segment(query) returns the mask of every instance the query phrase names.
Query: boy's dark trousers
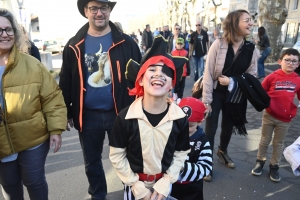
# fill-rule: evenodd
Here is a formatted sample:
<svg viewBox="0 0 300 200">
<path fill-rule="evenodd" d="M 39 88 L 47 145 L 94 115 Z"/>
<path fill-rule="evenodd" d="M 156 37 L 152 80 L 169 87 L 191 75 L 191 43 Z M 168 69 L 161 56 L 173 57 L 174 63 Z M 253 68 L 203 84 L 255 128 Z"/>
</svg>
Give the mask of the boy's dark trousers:
<svg viewBox="0 0 300 200">
<path fill-rule="evenodd" d="M 176 85 L 175 89 L 175 93 L 177 93 L 179 99 L 180 97 L 181 99 L 183 98 L 183 94 L 185 86 L 186 77 L 185 76 L 183 77 L 182 78 L 178 84 L 179 85 Z"/>
<path fill-rule="evenodd" d="M 181 184 L 175 183 L 172 185 L 172 189 L 171 196 L 177 199 L 182 200 L 203 200 L 203 179 L 201 179 L 201 180 L 187 184 Z"/>
</svg>

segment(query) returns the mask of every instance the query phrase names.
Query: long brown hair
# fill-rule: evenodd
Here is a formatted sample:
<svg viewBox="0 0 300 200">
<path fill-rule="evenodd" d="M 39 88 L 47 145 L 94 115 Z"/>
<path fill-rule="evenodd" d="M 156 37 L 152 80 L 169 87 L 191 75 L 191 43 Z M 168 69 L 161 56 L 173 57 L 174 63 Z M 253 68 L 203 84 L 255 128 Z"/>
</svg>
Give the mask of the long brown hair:
<svg viewBox="0 0 300 200">
<path fill-rule="evenodd" d="M 242 34 L 240 29 L 239 26 L 240 17 L 241 17 L 243 13 L 246 13 L 250 15 L 246 10 L 239 9 L 229 13 L 226 17 L 223 22 L 223 39 L 225 39 L 229 44 L 233 44 L 234 41 L 235 43 L 236 38 Z"/>
<path fill-rule="evenodd" d="M 22 28 L 17 22 L 15 18 L 11 12 L 6 9 L 2 8 L 0 10 L 0 16 L 5 18 L 8 19 L 11 24 L 14 31 L 14 34 L 15 44 L 19 51 L 26 53 L 28 52 L 28 48 L 29 44 L 27 43 L 27 39 L 24 34 Z"/>
</svg>

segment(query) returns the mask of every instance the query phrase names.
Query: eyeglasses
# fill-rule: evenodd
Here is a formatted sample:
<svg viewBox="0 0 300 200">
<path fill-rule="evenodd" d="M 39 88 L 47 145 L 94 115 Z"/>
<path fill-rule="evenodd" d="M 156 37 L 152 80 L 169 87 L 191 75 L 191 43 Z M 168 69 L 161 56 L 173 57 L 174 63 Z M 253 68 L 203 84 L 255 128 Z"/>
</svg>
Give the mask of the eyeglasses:
<svg viewBox="0 0 300 200">
<path fill-rule="evenodd" d="M 247 23 L 252 22 L 252 18 L 245 18 L 247 19 L 243 19 L 242 21 Z"/>
<path fill-rule="evenodd" d="M 297 60 L 283 59 L 284 60 L 286 64 L 293 64 L 294 65 L 299 64 L 299 61 Z"/>
<path fill-rule="evenodd" d="M 176 43 L 179 45 L 183 45 L 183 43 Z"/>
<path fill-rule="evenodd" d="M 196 28 L 198 26 L 202 26 L 200 24 L 196 24 Z"/>
<path fill-rule="evenodd" d="M 181 30 L 181 28 L 176 28 L 176 30 Z"/>
<path fill-rule="evenodd" d="M 111 7 L 104 7 L 90 6 L 92 7 L 88 7 L 91 13 L 93 14 L 97 14 L 98 10 L 100 10 L 102 14 L 107 14 L 109 12 L 109 8 Z"/>
<path fill-rule="evenodd" d="M 8 36 L 13 36 L 14 34 L 14 29 L 10 27 L 4 29 L 0 28 L 1 31 L 0 36 L 2 36 L 4 31 L 5 31 Z"/>
</svg>

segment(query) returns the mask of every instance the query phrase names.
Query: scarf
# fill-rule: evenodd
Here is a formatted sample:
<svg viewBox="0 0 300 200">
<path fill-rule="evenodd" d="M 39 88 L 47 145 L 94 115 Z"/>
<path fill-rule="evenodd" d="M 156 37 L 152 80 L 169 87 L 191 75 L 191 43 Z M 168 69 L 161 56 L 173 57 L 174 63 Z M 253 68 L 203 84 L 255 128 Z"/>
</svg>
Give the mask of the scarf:
<svg viewBox="0 0 300 200">
<path fill-rule="evenodd" d="M 226 98 L 226 105 L 223 109 L 224 115 L 229 117 L 233 124 L 233 128 L 232 133 L 237 134 L 243 135 L 247 135 L 247 131 L 245 125 L 247 122 L 246 116 L 247 104 L 247 100 L 242 92 L 239 87 L 234 78 L 236 76 L 242 75 L 249 67 L 251 63 L 254 49 L 255 48 L 253 44 L 245 40 L 240 52 L 232 66 L 224 75 L 229 76 L 227 77 L 232 77 L 235 83 L 234 89 L 230 93 L 227 89 Z M 225 70 L 225 67 L 232 63 L 233 59 L 232 57 L 227 55 L 232 54 L 233 49 L 228 47 L 228 51 L 226 57 L 225 65 L 223 70 Z"/>
</svg>

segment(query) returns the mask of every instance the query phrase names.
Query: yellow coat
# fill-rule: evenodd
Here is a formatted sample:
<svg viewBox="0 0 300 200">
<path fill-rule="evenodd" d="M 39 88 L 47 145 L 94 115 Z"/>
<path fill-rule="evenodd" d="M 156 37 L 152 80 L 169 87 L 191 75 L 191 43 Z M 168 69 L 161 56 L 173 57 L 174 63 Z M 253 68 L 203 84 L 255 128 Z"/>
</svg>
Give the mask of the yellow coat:
<svg viewBox="0 0 300 200">
<path fill-rule="evenodd" d="M 54 79 L 44 66 L 35 58 L 19 52 L 15 46 L 14 46 L 9 56 L 5 70 L 2 77 L 2 92 L 1 94 L 4 98 L 5 109 L 1 108 L 2 118 L 0 125 L 0 159 L 12 154 L 31 148 L 46 141 L 50 135 L 60 134 L 66 129 L 67 121 L 67 112 L 61 90 Z"/>
</svg>

